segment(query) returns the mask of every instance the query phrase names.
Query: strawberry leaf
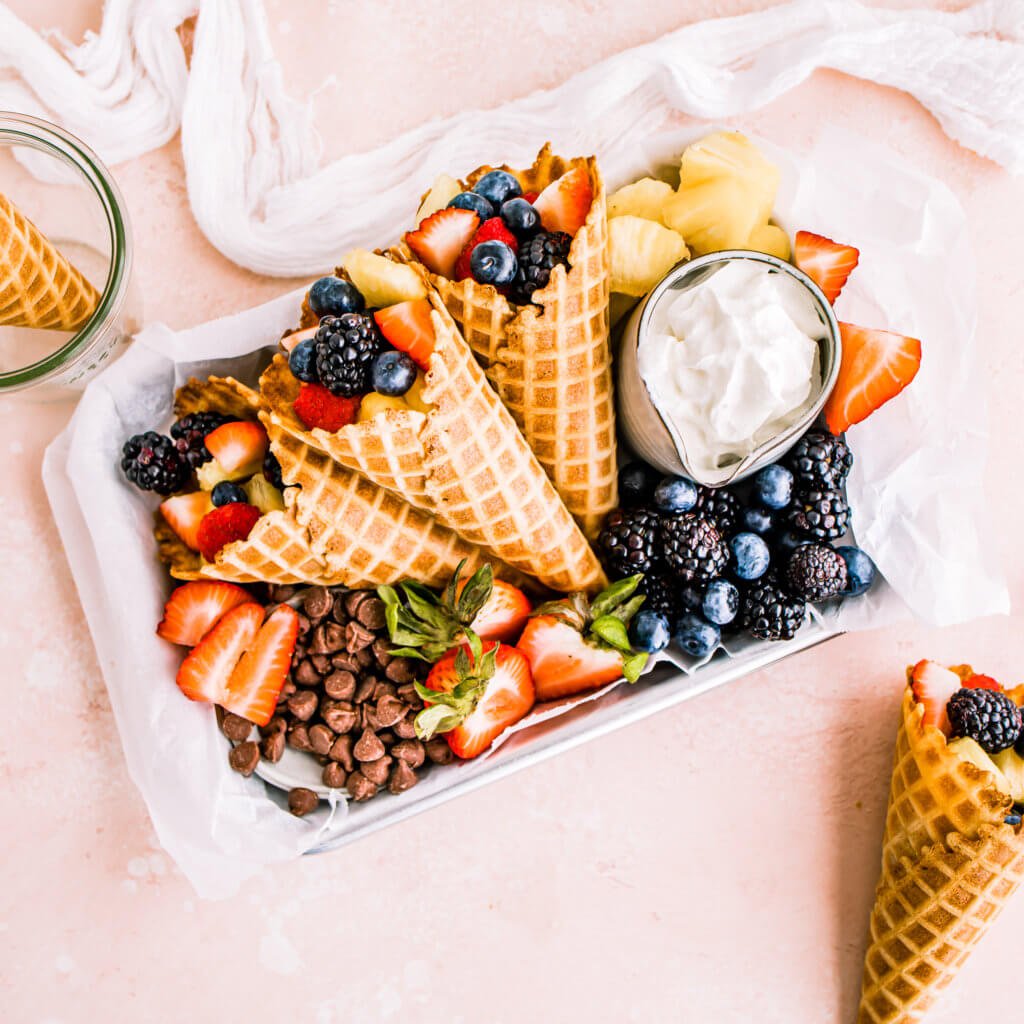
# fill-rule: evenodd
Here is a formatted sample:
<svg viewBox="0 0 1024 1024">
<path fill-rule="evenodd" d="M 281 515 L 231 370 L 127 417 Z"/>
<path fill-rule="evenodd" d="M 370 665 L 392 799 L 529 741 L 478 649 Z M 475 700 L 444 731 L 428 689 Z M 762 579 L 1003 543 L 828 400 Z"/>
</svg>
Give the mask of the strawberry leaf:
<svg viewBox="0 0 1024 1024">
<path fill-rule="evenodd" d="M 648 654 L 644 652 L 636 652 L 624 658 L 623 665 L 623 674 L 626 680 L 630 683 L 635 683 L 640 677 L 646 665 L 648 658 Z"/>
<path fill-rule="evenodd" d="M 595 598 L 591 605 L 591 613 L 596 620 L 610 614 L 625 601 L 632 596 L 643 578 L 643 574 L 636 574 L 620 580 L 610 586 Z"/>
<path fill-rule="evenodd" d="M 630 653 L 632 650 L 624 623 L 612 613 L 597 619 L 591 625 L 591 633 L 597 636 L 607 644 L 620 651 Z"/>
<path fill-rule="evenodd" d="M 493 569 L 489 563 L 485 563 L 470 577 L 454 607 L 456 617 L 463 626 L 469 626 L 480 610 L 489 598 L 493 589 Z"/>
<path fill-rule="evenodd" d="M 422 740 L 429 740 L 436 734 L 450 731 L 458 726 L 463 718 L 458 712 L 442 704 L 435 704 L 419 712 L 414 722 L 414 727 L 418 738 Z"/>
</svg>

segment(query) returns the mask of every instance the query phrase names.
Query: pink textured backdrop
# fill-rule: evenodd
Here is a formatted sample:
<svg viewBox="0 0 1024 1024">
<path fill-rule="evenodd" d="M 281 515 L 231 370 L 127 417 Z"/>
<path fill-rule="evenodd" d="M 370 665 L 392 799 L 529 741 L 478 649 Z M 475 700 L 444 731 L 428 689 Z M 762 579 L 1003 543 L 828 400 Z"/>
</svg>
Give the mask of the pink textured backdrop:
<svg viewBox="0 0 1024 1024">
<path fill-rule="evenodd" d="M 854 1011 L 904 664 L 922 656 L 974 665 L 1009 681 L 1021 681 L 1021 615 L 944 630 L 907 626 L 846 638 L 578 750 L 342 851 L 269 871 L 227 904 L 202 904 L 160 849 L 122 760 L 110 708 L 39 477 L 41 452 L 67 419 L 68 407 L 0 406 L 4 485 L 0 493 L 0 656 L 8 686 L 0 767 L 5 884 L 0 895 L 0 1016 L 5 1022 L 306 1020 L 322 1024 L 399 1020 L 485 1022 L 553 1021 L 826 1022 L 850 1020 Z M 523 0 L 518 3 L 270 0 L 269 23 L 292 90 L 304 96 L 333 76 L 316 100 L 328 156 L 368 148 L 428 117 L 500 101 L 558 81 L 595 60 L 699 18 L 766 7 L 767 3 L 663 0 Z M 1017 427 L 1022 382 L 1020 238 L 1024 231 L 1024 182 L 953 144 L 910 97 L 834 73 L 820 73 L 804 86 L 737 125 L 801 151 L 830 120 L 884 142 L 949 185 L 968 209 L 977 261 L 980 320 L 976 348 L 991 383 L 988 405 L 997 464 L 988 469 L 988 492 L 1016 603 L 1024 594 L 1018 532 L 1024 482 L 1004 466 L 1022 454 Z M 145 317 L 181 328 L 267 300 L 293 284 L 240 271 L 212 249 L 190 219 L 177 141 L 116 171 L 133 218 Z M 1006 912 L 931 1021 L 978 1020 L 1015 1011 L 1024 897 Z M 12 10 L 38 27 L 59 26 L 71 39 L 100 22 L 99 0 L 13 0 Z"/>
</svg>

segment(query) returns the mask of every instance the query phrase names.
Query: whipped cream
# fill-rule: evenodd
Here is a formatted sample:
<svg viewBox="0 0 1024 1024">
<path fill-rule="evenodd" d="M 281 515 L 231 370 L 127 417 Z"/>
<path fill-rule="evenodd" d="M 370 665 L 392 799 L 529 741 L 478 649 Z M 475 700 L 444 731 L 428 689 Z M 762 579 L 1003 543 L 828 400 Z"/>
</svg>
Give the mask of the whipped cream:
<svg viewBox="0 0 1024 1024">
<path fill-rule="evenodd" d="M 638 347 L 638 368 L 654 403 L 693 472 L 709 477 L 738 462 L 799 420 L 814 402 L 820 387 L 819 341 L 827 333 L 811 294 L 794 278 L 755 260 L 728 260 L 720 268 L 665 303 L 652 320 Z"/>
</svg>

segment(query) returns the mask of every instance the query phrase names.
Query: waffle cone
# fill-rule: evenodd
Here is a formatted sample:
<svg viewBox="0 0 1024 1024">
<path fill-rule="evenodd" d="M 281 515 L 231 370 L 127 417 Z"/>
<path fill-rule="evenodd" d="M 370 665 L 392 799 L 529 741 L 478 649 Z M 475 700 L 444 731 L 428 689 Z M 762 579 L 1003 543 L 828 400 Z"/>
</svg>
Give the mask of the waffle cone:
<svg viewBox="0 0 1024 1024">
<path fill-rule="evenodd" d="M 96 308 L 99 296 L 96 290 L 84 277 L 14 205 L 6 196 L 0 193 L 0 325 L 76 331 L 87 321 Z"/>
<path fill-rule="evenodd" d="M 932 726 L 922 726 L 924 707 L 916 703 L 908 685 L 903 701 L 883 844 L 882 868 L 870 921 L 858 1024 L 898 1024 L 919 1021 L 951 980 L 1024 878 L 1024 829 L 1003 823 L 1013 801 L 998 789 L 992 774 L 967 763 L 948 747 L 943 732 Z M 1023 693 L 1013 693 L 1019 704 Z"/>
<path fill-rule="evenodd" d="M 530 169 L 500 168 L 516 175 L 525 191 L 539 191 L 573 167 L 586 167 L 594 193 L 592 209 L 571 243 L 568 271 L 563 265 L 553 270 L 548 285 L 534 293 L 534 305 L 515 306 L 492 286 L 469 280 L 456 281 L 430 274 L 438 292 L 571 513 L 589 537 L 595 537 L 606 515 L 617 505 L 616 441 L 609 333 L 609 264 L 604 186 L 595 158 L 561 159 L 544 147 Z M 493 167 L 484 166 L 470 174 L 462 187 L 469 188 Z"/>
<path fill-rule="evenodd" d="M 291 409 L 300 386 L 281 355 L 276 357 L 260 380 L 265 423 L 331 456 L 334 460 L 402 498 L 493 557 L 559 591 L 596 590 L 606 582 L 601 567 L 589 545 L 473 357 L 436 292 L 428 288 L 436 342 L 422 397 L 433 409 L 429 412 L 388 410 L 367 421 L 351 424 L 332 434 L 321 429 L 308 430 Z"/>
</svg>

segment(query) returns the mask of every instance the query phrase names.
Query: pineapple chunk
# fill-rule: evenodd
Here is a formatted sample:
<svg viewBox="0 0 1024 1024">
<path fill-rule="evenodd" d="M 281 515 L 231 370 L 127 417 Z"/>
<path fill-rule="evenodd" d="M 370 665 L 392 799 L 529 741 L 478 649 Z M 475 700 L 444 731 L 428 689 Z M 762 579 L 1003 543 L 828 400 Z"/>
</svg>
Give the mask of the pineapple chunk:
<svg viewBox="0 0 1024 1024">
<path fill-rule="evenodd" d="M 789 237 L 783 229 L 773 224 L 764 224 L 754 229 L 745 247 L 754 251 L 772 255 L 782 260 L 789 260 L 791 253 Z"/>
<path fill-rule="evenodd" d="M 1002 792 L 1012 797 L 1012 787 L 1009 781 L 994 761 L 975 740 L 967 737 L 961 737 L 949 741 L 948 746 L 957 756 L 978 768 L 991 774 L 997 788 Z"/>
<path fill-rule="evenodd" d="M 446 174 L 441 174 L 436 179 L 430 190 L 423 199 L 415 218 L 417 224 L 434 213 L 446 207 L 451 200 L 462 191 L 457 180 Z"/>
<path fill-rule="evenodd" d="M 386 307 L 402 302 L 426 297 L 426 288 L 422 280 L 412 267 L 394 262 L 380 255 L 364 250 L 354 250 L 344 257 L 343 266 L 366 301 L 368 307 Z"/>
<path fill-rule="evenodd" d="M 364 396 L 359 407 L 358 418 L 359 422 L 367 421 L 388 410 L 409 411 L 410 407 L 403 397 L 382 395 L 376 392 L 370 392 Z"/>
<path fill-rule="evenodd" d="M 664 207 L 665 224 L 681 235 L 694 254 L 700 255 L 723 250 L 744 248 L 760 219 L 755 198 L 740 182 L 730 178 L 722 178 L 682 188 Z"/>
<path fill-rule="evenodd" d="M 268 481 L 262 473 L 253 475 L 243 488 L 250 502 L 263 513 L 285 509 L 285 505 L 281 491 Z"/>
<path fill-rule="evenodd" d="M 1011 795 L 1015 802 L 1024 802 L 1024 761 L 1012 747 L 992 755 L 992 759 L 1009 783 Z"/>
<path fill-rule="evenodd" d="M 643 178 L 619 189 L 608 198 L 607 216 L 610 219 L 622 216 L 636 216 L 664 224 L 662 209 L 666 201 L 673 195 L 674 191 L 668 183 L 650 178 Z"/>
<path fill-rule="evenodd" d="M 685 242 L 679 234 L 655 222 L 627 214 L 609 221 L 609 245 L 611 269 L 611 291 L 632 296 L 643 296 L 674 266 L 689 255 Z"/>
<path fill-rule="evenodd" d="M 756 223 L 766 223 L 771 217 L 780 178 L 778 168 L 768 160 L 752 142 L 739 132 L 716 132 L 687 147 L 682 157 L 680 175 L 680 190 L 725 177 L 738 181 L 755 197 L 757 208 Z"/>
<path fill-rule="evenodd" d="M 401 397 L 413 410 L 427 414 L 434 408 L 434 407 L 423 398 L 423 392 L 426 385 L 424 372 L 418 371 L 414 382 L 408 391 Z"/>
</svg>

